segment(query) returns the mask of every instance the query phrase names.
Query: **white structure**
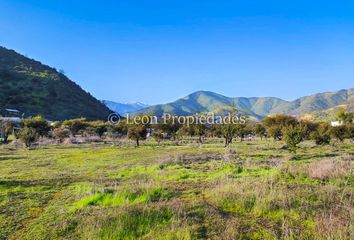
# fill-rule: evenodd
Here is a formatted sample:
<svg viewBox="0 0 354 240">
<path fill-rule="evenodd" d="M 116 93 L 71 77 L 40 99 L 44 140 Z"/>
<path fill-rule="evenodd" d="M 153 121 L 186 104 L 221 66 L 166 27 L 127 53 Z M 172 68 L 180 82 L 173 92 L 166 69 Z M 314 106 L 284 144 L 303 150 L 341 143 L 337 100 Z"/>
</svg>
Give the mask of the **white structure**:
<svg viewBox="0 0 354 240">
<path fill-rule="evenodd" d="M 331 121 L 331 126 L 333 127 L 342 126 L 343 125 L 343 121 L 339 120 L 341 121 Z"/>
</svg>

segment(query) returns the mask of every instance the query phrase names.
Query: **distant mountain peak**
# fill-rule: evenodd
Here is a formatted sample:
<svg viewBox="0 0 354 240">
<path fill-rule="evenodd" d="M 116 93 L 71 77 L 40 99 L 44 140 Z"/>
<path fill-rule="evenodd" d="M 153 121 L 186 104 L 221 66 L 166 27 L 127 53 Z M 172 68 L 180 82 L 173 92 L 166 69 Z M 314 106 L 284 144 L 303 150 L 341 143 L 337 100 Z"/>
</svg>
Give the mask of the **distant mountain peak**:
<svg viewBox="0 0 354 240">
<path fill-rule="evenodd" d="M 149 105 L 139 102 L 124 103 L 120 103 L 112 101 L 106 100 L 102 100 L 102 104 L 103 103 L 111 110 L 121 115 L 125 115 L 125 114 L 141 110 L 145 108 L 149 107 Z"/>
<path fill-rule="evenodd" d="M 162 115 L 166 113 L 178 115 L 191 115 L 202 112 L 212 112 L 225 106 L 236 105 L 240 111 L 254 118 L 260 119 L 268 115 L 280 113 L 298 115 L 324 110 L 334 107 L 341 104 L 346 104 L 353 105 L 354 93 L 354 88 L 349 89 L 343 89 L 336 92 L 331 92 L 319 93 L 297 99 L 293 101 L 288 101 L 275 97 L 227 97 L 223 95 L 209 91 L 200 90 L 192 93 L 171 103 L 165 104 L 154 105 L 138 111 L 134 114 L 145 114 Z"/>
</svg>

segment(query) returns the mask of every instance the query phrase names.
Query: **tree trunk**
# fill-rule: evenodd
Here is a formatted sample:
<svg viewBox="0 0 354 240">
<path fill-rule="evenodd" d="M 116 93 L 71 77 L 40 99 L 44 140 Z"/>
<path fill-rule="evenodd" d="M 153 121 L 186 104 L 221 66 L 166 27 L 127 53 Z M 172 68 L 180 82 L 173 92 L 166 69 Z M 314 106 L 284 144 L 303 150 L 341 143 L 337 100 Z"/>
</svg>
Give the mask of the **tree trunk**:
<svg viewBox="0 0 354 240">
<path fill-rule="evenodd" d="M 225 137 L 225 147 L 227 147 L 229 143 L 228 144 L 228 139 L 229 138 Z"/>
<path fill-rule="evenodd" d="M 136 138 L 136 146 L 139 147 L 140 146 L 139 143 L 139 138 Z"/>
</svg>

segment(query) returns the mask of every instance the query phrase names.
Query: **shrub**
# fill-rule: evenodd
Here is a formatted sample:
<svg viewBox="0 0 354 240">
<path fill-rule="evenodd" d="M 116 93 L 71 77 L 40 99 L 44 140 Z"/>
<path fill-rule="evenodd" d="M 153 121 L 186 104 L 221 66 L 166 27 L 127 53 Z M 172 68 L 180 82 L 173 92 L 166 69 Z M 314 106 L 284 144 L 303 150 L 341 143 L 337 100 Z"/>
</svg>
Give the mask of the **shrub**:
<svg viewBox="0 0 354 240">
<path fill-rule="evenodd" d="M 163 138 L 163 132 L 160 130 L 158 130 L 154 132 L 153 135 L 152 135 L 155 140 L 159 145 L 160 143 Z"/>
<path fill-rule="evenodd" d="M 74 136 L 78 134 L 81 131 L 85 130 L 89 125 L 86 121 L 86 119 L 84 118 L 78 118 L 80 119 L 76 119 L 68 120 L 64 121 L 62 125 L 70 130 L 71 134 Z"/>
<path fill-rule="evenodd" d="M 354 123 L 352 123 L 352 124 L 348 126 L 348 138 L 350 138 L 354 140 Z"/>
<path fill-rule="evenodd" d="M 331 139 L 330 132 L 329 134 L 329 129 L 327 125 L 321 125 L 318 129 L 313 135 L 313 139 L 314 139 L 316 144 L 319 145 L 326 145 L 330 143 Z"/>
<path fill-rule="evenodd" d="M 348 135 L 348 131 L 346 126 L 344 125 L 340 126 L 332 127 L 330 131 L 331 135 L 335 138 L 342 142 L 347 136 Z"/>
<path fill-rule="evenodd" d="M 88 125 L 89 132 L 90 131 L 94 133 L 101 138 L 103 138 L 101 137 L 105 134 L 103 133 L 106 133 L 108 128 L 107 129 L 107 125 L 104 122 L 100 121 L 93 121 L 95 122 L 90 122 Z"/>
<path fill-rule="evenodd" d="M 59 143 L 62 143 L 65 138 L 69 138 L 70 136 L 70 131 L 68 129 L 64 128 L 55 128 L 53 131 L 53 137 L 58 140 Z"/>
<path fill-rule="evenodd" d="M 291 116 L 279 114 L 277 115 L 267 117 L 262 121 L 265 126 L 269 127 L 274 126 L 285 127 L 291 125 L 296 125 L 298 122 L 296 118 Z"/>
<path fill-rule="evenodd" d="M 126 122 L 123 120 L 116 124 L 109 124 L 107 127 L 107 132 L 113 137 L 127 135 L 128 129 Z"/>
<path fill-rule="evenodd" d="M 254 128 L 255 134 L 262 139 L 264 137 L 265 137 L 267 132 L 265 127 L 263 126 L 265 125 L 260 124 L 256 124 Z"/>
<path fill-rule="evenodd" d="M 0 121 L 0 133 L 2 136 L 4 142 L 6 143 L 8 139 L 8 136 L 13 132 L 14 124 L 13 122 L 9 121 Z"/>
<path fill-rule="evenodd" d="M 282 132 L 282 128 L 279 126 L 274 125 L 274 126 L 269 127 L 268 130 L 270 136 L 273 137 L 274 140 L 281 140 L 283 136 Z"/>
<path fill-rule="evenodd" d="M 38 115 L 37 117 L 24 119 L 22 121 L 22 126 L 25 127 L 33 129 L 39 137 L 48 136 L 49 133 L 51 129 L 47 121 L 42 117 Z"/>
<path fill-rule="evenodd" d="M 128 138 L 136 141 L 136 146 L 140 146 L 139 141 L 142 140 L 146 139 L 147 131 L 147 129 L 145 125 L 137 124 L 131 124 L 133 125 L 129 125 L 128 130 Z"/>
<path fill-rule="evenodd" d="M 39 135 L 35 129 L 25 126 L 27 127 L 22 128 L 17 134 L 17 138 L 22 142 L 24 143 L 27 148 L 31 147 L 32 144 L 38 140 L 39 136 Z"/>
<path fill-rule="evenodd" d="M 304 126 L 299 125 L 295 126 L 289 125 L 289 126 L 285 128 L 283 132 L 286 144 L 287 144 L 288 149 L 292 152 L 296 153 L 297 145 L 302 141 L 303 141 L 305 133 L 304 133 L 305 131 L 303 127 Z"/>
</svg>

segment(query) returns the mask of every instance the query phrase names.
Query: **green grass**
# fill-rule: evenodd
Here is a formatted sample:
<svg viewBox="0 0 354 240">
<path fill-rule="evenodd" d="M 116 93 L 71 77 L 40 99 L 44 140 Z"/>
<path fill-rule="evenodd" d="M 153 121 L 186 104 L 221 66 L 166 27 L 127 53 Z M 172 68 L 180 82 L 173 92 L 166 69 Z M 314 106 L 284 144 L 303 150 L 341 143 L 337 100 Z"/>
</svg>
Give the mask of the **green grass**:
<svg viewBox="0 0 354 240">
<path fill-rule="evenodd" d="M 281 150 L 282 143 L 269 140 L 234 142 L 230 148 L 224 149 L 221 139 L 208 139 L 205 144 L 199 145 L 191 140 L 176 145 L 165 141 L 160 147 L 151 141 L 143 142 L 143 146 L 136 148 L 131 145 L 115 145 L 115 143 L 82 145 L 41 146 L 33 150 L 18 148 L 8 145 L 0 145 L 0 239 L 351 239 L 354 233 L 353 210 L 353 190 L 354 176 L 351 170 L 354 156 L 354 142 L 337 143 L 327 146 L 316 146 L 309 142 L 302 143 L 295 159 L 287 150 Z"/>
</svg>

